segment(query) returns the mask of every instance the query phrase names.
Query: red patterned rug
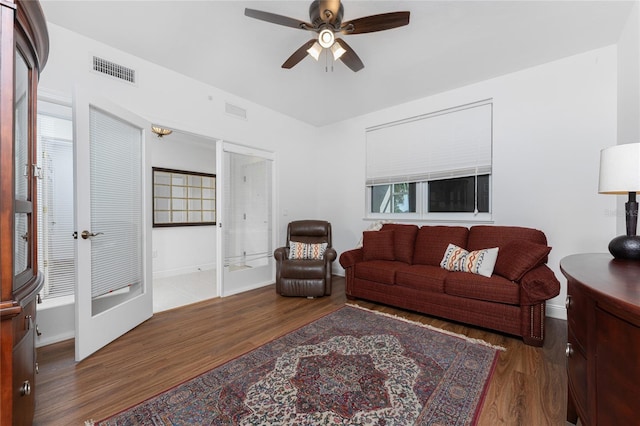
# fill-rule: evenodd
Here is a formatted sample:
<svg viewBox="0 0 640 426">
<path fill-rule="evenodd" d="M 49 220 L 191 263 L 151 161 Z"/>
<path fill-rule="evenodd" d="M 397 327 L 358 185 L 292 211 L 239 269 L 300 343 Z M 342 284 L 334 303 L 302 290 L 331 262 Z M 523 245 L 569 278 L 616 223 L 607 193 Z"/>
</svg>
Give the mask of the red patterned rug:
<svg viewBox="0 0 640 426">
<path fill-rule="evenodd" d="M 346 306 L 328 315 L 229 362 L 97 424 L 102 425 L 417 425 L 474 425 L 501 348 L 413 322 L 352 306 Z"/>
</svg>

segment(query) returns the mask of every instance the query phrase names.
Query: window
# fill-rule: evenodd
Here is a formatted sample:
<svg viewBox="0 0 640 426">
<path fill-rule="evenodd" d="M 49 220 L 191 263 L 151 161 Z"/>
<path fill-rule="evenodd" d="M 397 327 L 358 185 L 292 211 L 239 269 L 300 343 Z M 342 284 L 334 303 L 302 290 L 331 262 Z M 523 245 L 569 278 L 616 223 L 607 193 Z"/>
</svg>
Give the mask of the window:
<svg viewBox="0 0 640 426">
<path fill-rule="evenodd" d="M 208 174 L 160 168 L 153 168 L 154 208 L 154 227 L 197 225 L 215 225 L 216 221 L 215 199 L 216 185 L 215 187 L 216 178 L 215 174 Z"/>
<path fill-rule="evenodd" d="M 367 129 L 366 160 L 367 216 L 373 218 L 398 218 L 434 220 L 491 220 L 492 122 L 492 102 L 488 100 L 432 113 Z"/>
</svg>

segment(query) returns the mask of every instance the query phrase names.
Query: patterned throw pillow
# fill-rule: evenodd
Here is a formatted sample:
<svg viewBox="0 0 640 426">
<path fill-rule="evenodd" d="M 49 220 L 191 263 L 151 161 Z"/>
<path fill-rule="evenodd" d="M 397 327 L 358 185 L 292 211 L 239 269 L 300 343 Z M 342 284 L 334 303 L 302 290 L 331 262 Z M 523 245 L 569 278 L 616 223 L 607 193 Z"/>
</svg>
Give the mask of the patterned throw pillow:
<svg viewBox="0 0 640 426">
<path fill-rule="evenodd" d="M 315 244 L 290 241 L 289 259 L 300 259 L 317 260 L 322 259 L 328 245 L 327 243 L 319 243 Z"/>
<path fill-rule="evenodd" d="M 498 247 L 473 251 L 469 252 L 453 244 L 449 244 L 440 265 L 443 268 L 452 271 L 456 271 L 467 272 L 480 275 L 487 277 L 491 277 L 498 255 Z"/>
</svg>

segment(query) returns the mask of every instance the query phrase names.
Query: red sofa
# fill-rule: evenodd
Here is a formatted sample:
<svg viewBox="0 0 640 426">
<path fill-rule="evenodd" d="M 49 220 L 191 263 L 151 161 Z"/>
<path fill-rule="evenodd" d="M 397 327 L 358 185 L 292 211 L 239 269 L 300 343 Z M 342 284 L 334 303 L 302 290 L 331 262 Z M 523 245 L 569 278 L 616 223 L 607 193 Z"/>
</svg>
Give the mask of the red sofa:
<svg viewBox="0 0 640 426">
<path fill-rule="evenodd" d="M 545 301 L 559 294 L 560 284 L 547 264 L 549 248 L 543 231 L 521 227 L 479 225 L 468 228 L 460 226 L 419 226 L 403 224 L 384 224 L 379 231 L 364 231 L 362 247 L 342 253 L 339 260 L 345 270 L 346 294 L 349 299 L 360 298 L 482 327 L 521 337 L 527 345 L 542 346 L 544 341 Z M 498 248 L 492 270 L 485 276 L 452 268 L 442 261 L 446 253 L 451 254 L 450 244 L 472 253 L 465 260 L 490 252 L 482 249 Z"/>
</svg>

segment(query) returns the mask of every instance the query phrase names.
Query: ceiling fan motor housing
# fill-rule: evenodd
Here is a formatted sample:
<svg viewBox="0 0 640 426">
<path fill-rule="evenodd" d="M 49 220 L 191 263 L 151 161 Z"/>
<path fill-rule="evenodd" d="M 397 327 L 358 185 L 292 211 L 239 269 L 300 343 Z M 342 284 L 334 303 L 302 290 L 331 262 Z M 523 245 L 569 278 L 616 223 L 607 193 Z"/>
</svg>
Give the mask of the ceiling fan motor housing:
<svg viewBox="0 0 640 426">
<path fill-rule="evenodd" d="M 314 0 L 311 4 L 309 10 L 309 14 L 311 22 L 316 30 L 324 24 L 330 24 L 334 30 L 338 30 L 341 24 L 344 11 L 344 7 L 339 0 Z"/>
</svg>

